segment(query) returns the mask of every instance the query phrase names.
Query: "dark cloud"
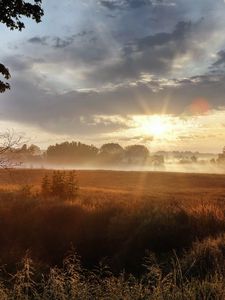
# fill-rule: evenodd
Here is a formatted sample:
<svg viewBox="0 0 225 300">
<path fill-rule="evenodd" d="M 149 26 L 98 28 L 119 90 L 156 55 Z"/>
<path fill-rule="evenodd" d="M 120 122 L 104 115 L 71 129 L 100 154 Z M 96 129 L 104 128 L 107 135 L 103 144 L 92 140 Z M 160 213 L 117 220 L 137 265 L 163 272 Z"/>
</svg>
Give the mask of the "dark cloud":
<svg viewBox="0 0 225 300">
<path fill-rule="evenodd" d="M 53 47 L 56 48 L 63 48 L 67 47 L 73 43 L 74 41 L 74 36 L 72 36 L 66 39 L 62 39 L 58 37 L 57 37 L 53 39 L 54 41 Z"/>
<path fill-rule="evenodd" d="M 29 39 L 28 38 L 28 42 L 34 44 L 47 45 L 47 43 L 48 37 L 44 36 L 45 37 L 40 37 L 37 36 L 33 37 Z"/>
<path fill-rule="evenodd" d="M 132 40 L 121 47 L 115 47 L 116 41 L 110 40 L 97 34 L 96 35 L 91 31 L 83 31 L 78 34 L 74 34 L 64 38 L 56 37 L 51 38 L 43 37 L 34 37 L 28 41 L 42 46 L 48 44 L 50 48 L 54 48 L 63 51 L 56 53 L 51 53 L 48 57 L 48 61 L 54 61 L 58 63 L 68 61 L 70 65 L 76 65 L 80 62 L 86 65 L 88 63 L 87 76 L 90 81 L 111 82 L 121 81 L 121 79 L 126 80 L 132 78 L 139 78 L 141 72 L 156 73 L 168 72 L 176 55 L 183 55 L 191 46 L 191 42 L 189 39 L 191 33 L 200 23 L 194 24 L 182 21 L 177 24 L 171 33 L 163 32 Z M 74 43 L 76 37 L 84 37 L 87 36 L 90 38 Z M 190 42 L 189 46 L 186 44 Z"/>
<path fill-rule="evenodd" d="M 47 131 L 56 133 L 83 134 L 101 133 L 126 128 L 129 115 L 159 113 L 184 114 L 193 113 L 190 108 L 195 99 L 205 99 L 211 108 L 218 109 L 224 105 L 225 85 L 224 86 L 225 75 L 217 70 L 224 68 L 225 50 L 218 51 L 225 41 L 223 35 L 225 21 L 223 12 L 225 5 L 223 0 L 170 0 L 110 0 L 97 1 L 104 8 L 100 10 L 95 1 L 75 2 L 79 10 L 65 13 L 59 1 L 59 14 L 57 31 L 53 21 L 46 30 L 26 39 L 27 43 L 21 42 L 11 51 L 12 55 L 1 60 L 13 71 L 12 90 L 8 93 L 1 96 L 0 107 L 2 120 L 10 120 L 38 126 Z M 115 115 L 123 116 L 125 122 L 118 120 Z M 210 74 L 207 73 L 210 65 L 214 67 Z M 217 53 L 217 57 L 214 62 L 211 55 Z M 97 116 L 109 116 L 108 121 Z M 51 20 L 56 20 L 53 9 Z M 80 92 L 84 88 L 89 92 Z"/>
<path fill-rule="evenodd" d="M 82 30 L 82 31 L 76 34 L 73 34 L 69 36 L 63 38 L 61 37 L 54 37 L 44 36 L 42 37 L 36 36 L 29 39 L 28 40 L 29 43 L 42 45 L 43 46 L 47 46 L 45 45 L 55 48 L 64 48 L 69 46 L 73 44 L 74 41 L 78 38 L 84 37 L 92 34 L 94 32 L 91 30 Z"/>
<path fill-rule="evenodd" d="M 74 91 L 62 94 L 49 92 L 40 88 L 36 82 L 30 82 L 24 79 L 18 79 L 13 82 L 14 88 L 11 92 L 3 95 L 0 103 L 1 115 L 1 120 L 12 120 L 27 124 L 35 125 L 47 131 L 60 134 L 92 134 L 110 132 L 130 126 L 126 116 L 140 114 L 146 115 L 154 113 L 183 114 L 187 115 L 194 113 L 191 109 L 193 103 L 199 98 L 205 99 L 211 109 L 218 109 L 225 105 L 224 101 L 225 87 L 224 82 L 225 76 L 216 76 L 207 75 L 190 77 L 187 81 L 178 79 L 162 84 L 162 81 L 151 81 L 144 83 L 138 83 L 134 86 L 130 85 L 123 85 L 110 89 L 104 89 L 100 91 L 93 91 L 84 92 Z M 125 121 L 113 117 L 120 115 Z"/>
<path fill-rule="evenodd" d="M 156 34 L 152 36 L 152 35 L 145 37 L 136 41 L 137 51 L 142 51 L 146 49 L 147 48 L 151 48 L 157 46 L 161 46 L 177 40 L 182 40 L 184 39 L 186 34 L 192 29 L 193 25 L 191 22 L 180 21 L 175 27 L 174 31 L 171 33 L 166 33 L 164 32 Z"/>
<path fill-rule="evenodd" d="M 110 10 L 123 9 L 129 8 L 134 9 L 139 8 L 145 6 L 150 6 L 167 3 L 170 1 L 166 0 L 168 1 L 162 0 L 100 0 L 99 3 L 104 7 Z M 170 2 L 172 2 L 171 0 Z"/>
<path fill-rule="evenodd" d="M 219 51 L 217 54 L 218 58 L 216 62 L 214 63 L 213 63 L 212 67 L 217 67 L 221 66 L 225 64 L 225 51 L 223 50 Z"/>
<path fill-rule="evenodd" d="M 94 32 L 92 31 L 88 31 L 84 30 L 78 33 L 79 34 L 74 34 L 68 37 L 63 39 L 64 38 L 57 37 L 53 38 L 53 47 L 56 48 L 64 48 L 69 46 L 73 44 L 75 40 L 79 37 L 83 37 L 89 35 L 90 35 Z"/>
<path fill-rule="evenodd" d="M 209 51 L 202 44 L 214 34 L 214 26 L 211 18 L 203 18 L 205 13 L 209 14 L 210 5 L 210 1 L 206 0 L 204 5 L 200 2 L 196 3 L 192 0 L 188 1 L 180 0 L 176 1 L 164 0 L 160 1 L 134 0 L 121 0 L 115 1 L 103 0 L 98 3 L 104 6 L 109 6 L 113 8 L 122 7 L 130 7 L 129 13 L 126 9 L 121 16 L 115 11 L 112 18 L 101 16 L 102 10 L 98 10 L 98 16 L 94 9 L 90 21 L 85 19 L 85 30 L 81 30 L 76 34 L 71 34 L 48 38 L 36 36 L 32 38 L 36 54 L 42 53 L 50 65 L 54 64 L 62 71 L 68 69 L 72 73 L 76 71 L 83 80 L 83 87 L 90 88 L 139 80 L 144 74 L 167 77 L 177 77 L 181 70 L 182 59 L 184 58 L 183 70 L 200 66 Z M 44 42 L 48 44 L 48 50 L 42 46 Z M 215 0 L 215 8 L 220 0 Z M 41 47 L 37 48 L 38 42 Z M 140 11 L 134 8 L 139 7 Z"/>
<path fill-rule="evenodd" d="M 116 9 L 120 7 L 120 5 L 118 5 L 117 1 L 99 0 L 101 1 L 99 1 L 101 5 L 111 10 L 112 10 Z"/>
<path fill-rule="evenodd" d="M 201 33 L 201 28 L 203 25 L 203 19 L 195 23 L 182 21 L 177 24 L 171 33 L 163 32 L 152 35 L 146 36 L 142 38 L 136 39 L 126 44 L 122 49 L 116 60 L 111 63 L 113 64 L 100 65 L 93 71 L 99 75 L 93 78 L 93 73 L 92 69 L 87 71 L 87 76 L 90 80 L 94 79 L 95 82 L 119 82 L 129 80 L 136 80 L 144 73 L 165 76 L 172 71 L 173 71 L 175 59 L 186 55 L 190 56 L 190 60 L 199 59 L 205 50 L 201 48 L 200 43 L 204 36 L 203 34 L 200 39 L 198 33 Z"/>
</svg>

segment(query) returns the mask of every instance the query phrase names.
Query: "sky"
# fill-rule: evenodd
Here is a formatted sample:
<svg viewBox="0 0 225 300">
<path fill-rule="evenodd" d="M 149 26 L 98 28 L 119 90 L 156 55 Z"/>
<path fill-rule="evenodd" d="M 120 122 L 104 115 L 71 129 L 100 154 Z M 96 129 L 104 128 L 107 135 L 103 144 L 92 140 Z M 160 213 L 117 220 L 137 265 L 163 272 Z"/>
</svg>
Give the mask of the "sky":
<svg viewBox="0 0 225 300">
<path fill-rule="evenodd" d="M 12 130 L 30 142 L 45 148 L 50 144 L 74 140 L 99 145 L 113 141 L 125 146 L 131 144 L 145 144 L 153 151 L 162 150 L 185 150 L 220 153 L 225 143 L 225 2 L 221 0 L 69 0 L 62 1 L 45 0 L 43 4 L 45 14 L 40 25 L 26 18 L 25 22 L 26 28 L 21 32 L 11 31 L 1 24 L 0 62 L 5 64 L 9 68 L 12 75 L 10 82 L 12 89 L 0 95 L 0 122 L 1 130 Z"/>
</svg>

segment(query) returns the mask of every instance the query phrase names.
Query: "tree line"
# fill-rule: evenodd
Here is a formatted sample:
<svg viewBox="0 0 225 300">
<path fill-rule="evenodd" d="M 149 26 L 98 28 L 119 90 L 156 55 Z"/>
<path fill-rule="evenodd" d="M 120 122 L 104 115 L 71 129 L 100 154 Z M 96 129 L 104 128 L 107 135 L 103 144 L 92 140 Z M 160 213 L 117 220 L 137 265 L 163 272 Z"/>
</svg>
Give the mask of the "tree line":
<svg viewBox="0 0 225 300">
<path fill-rule="evenodd" d="M 7 143 L 0 145 L 0 167 L 3 164 L 10 165 L 14 163 L 29 164 L 29 166 L 44 167 L 45 165 L 68 166 L 68 167 L 85 166 L 91 167 L 106 166 L 112 167 L 117 166 L 141 166 L 139 165 L 163 166 L 168 159 L 172 159 L 178 163 L 182 164 L 213 163 L 219 165 L 224 165 L 225 161 L 225 147 L 218 157 L 199 160 L 199 153 L 187 151 L 182 152 L 176 151 L 171 152 L 161 151 L 154 153 L 150 153 L 149 149 L 144 145 L 136 144 L 123 147 L 117 143 L 106 143 L 99 147 L 94 146 L 75 141 L 69 142 L 58 143 L 54 145 L 50 145 L 46 150 L 41 150 L 38 146 L 33 144 L 29 146 L 25 144 L 18 148 L 18 141 L 10 139 Z"/>
<path fill-rule="evenodd" d="M 63 143 L 49 146 L 45 154 L 46 161 L 49 163 L 66 164 L 87 164 L 85 163 L 107 164 L 111 165 L 116 164 L 142 164 L 146 162 L 150 157 L 150 153 L 147 147 L 143 145 L 131 145 L 124 148 L 117 143 L 108 143 L 103 145 L 99 148 L 92 145 L 89 145 L 78 142 L 65 142 Z"/>
<path fill-rule="evenodd" d="M 100 164 L 106 164 L 137 163 L 142 164 L 146 162 L 149 157 L 149 151 L 147 147 L 143 145 L 134 145 L 128 146 L 124 148 L 120 145 L 116 143 L 108 143 L 103 145 L 99 148 L 92 145 L 88 145 L 77 142 L 64 142 L 64 143 L 53 145 L 55 146 L 49 146 L 46 152 L 46 158 L 48 162 L 67 164 L 78 164 L 94 162 Z"/>
<path fill-rule="evenodd" d="M 45 151 L 41 151 L 39 147 L 35 145 L 27 146 L 26 144 L 12 152 L 16 155 L 18 160 L 29 163 L 37 163 L 61 165 L 65 166 L 78 165 L 108 165 L 112 166 L 116 165 L 142 165 L 148 163 L 152 158 L 149 150 L 146 146 L 142 145 L 131 145 L 124 147 L 117 143 L 109 143 L 103 144 L 100 148 L 93 145 L 90 145 L 79 142 L 71 141 L 73 142 L 68 142 L 58 143 L 54 145 L 50 145 Z M 163 161 L 162 157 L 161 159 L 162 163 Z"/>
</svg>

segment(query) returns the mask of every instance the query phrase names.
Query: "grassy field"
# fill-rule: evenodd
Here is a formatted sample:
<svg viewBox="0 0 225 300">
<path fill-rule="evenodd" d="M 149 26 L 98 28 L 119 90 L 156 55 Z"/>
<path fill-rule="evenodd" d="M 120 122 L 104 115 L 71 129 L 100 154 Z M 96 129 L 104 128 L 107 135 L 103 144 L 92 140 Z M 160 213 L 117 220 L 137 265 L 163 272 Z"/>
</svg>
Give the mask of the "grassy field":
<svg viewBox="0 0 225 300">
<path fill-rule="evenodd" d="M 10 172 L 0 171 L 0 264 L 4 266 L 2 292 L 6 296 L 0 299 L 221 299 L 225 298 L 225 176 L 219 175 L 172 173 L 97 171 L 76 171 L 79 184 L 79 194 L 72 199 L 57 197 L 45 197 L 41 192 L 40 186 L 44 175 L 52 176 L 52 171 L 42 170 L 13 170 Z M 25 257 L 19 271 L 16 264 Z M 7 273 L 14 274 L 12 281 Z M 43 282 L 41 274 L 46 277 Z M 16 293 L 21 293 L 21 298 Z"/>
<path fill-rule="evenodd" d="M 103 192 L 125 193 L 149 195 L 161 194 L 180 194 L 185 195 L 190 193 L 194 195 L 202 196 L 209 195 L 211 199 L 212 195 L 219 196 L 224 193 L 225 185 L 225 175 L 207 174 L 195 174 L 155 172 L 142 172 L 102 171 L 77 171 L 77 175 L 79 180 L 79 185 L 82 190 L 87 190 Z M 12 170 L 10 171 L 0 170 L 0 187 L 4 189 L 7 187 L 12 188 L 23 185 L 28 185 L 39 186 L 44 175 L 46 174 L 50 174 L 54 171 L 48 170 L 33 170 L 25 169 L 23 170 Z"/>
</svg>

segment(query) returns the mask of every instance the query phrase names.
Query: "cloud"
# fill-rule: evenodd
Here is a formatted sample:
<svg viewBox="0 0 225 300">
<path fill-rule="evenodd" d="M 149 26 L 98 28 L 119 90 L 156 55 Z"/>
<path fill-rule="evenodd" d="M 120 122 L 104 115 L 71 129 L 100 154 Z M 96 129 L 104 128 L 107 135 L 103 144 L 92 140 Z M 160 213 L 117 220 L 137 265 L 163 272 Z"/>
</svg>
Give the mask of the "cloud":
<svg viewBox="0 0 225 300">
<path fill-rule="evenodd" d="M 45 62 L 46 61 L 42 58 L 38 58 L 21 55 L 16 55 L 18 56 L 8 56 L 4 58 L 4 62 L 9 68 L 11 72 L 11 73 L 15 75 L 16 72 L 17 76 L 20 72 L 20 74 L 32 69 L 32 67 L 36 64 L 41 64 Z M 32 77 L 36 75 L 32 73 Z"/>
<path fill-rule="evenodd" d="M 54 29 L 54 22 L 44 31 L 40 30 L 31 36 L 21 36 L 20 42 L 12 47 L 2 61 L 7 64 L 12 72 L 12 91 L 1 96 L 0 106 L 2 119 L 36 126 L 46 131 L 58 134 L 80 134 L 87 135 L 116 132 L 127 127 L 130 115 L 162 113 L 175 114 L 184 116 L 195 113 L 199 113 L 201 109 L 192 110 L 192 105 L 198 98 L 205 99 L 211 109 L 220 109 L 224 104 L 225 89 L 224 85 L 225 75 L 215 73 L 224 66 L 225 57 L 224 50 L 225 39 L 223 33 L 225 24 L 224 19 L 224 2 L 219 0 L 190 1 L 182 0 L 173 1 L 121 0 L 115 1 L 103 0 L 98 2 L 103 9 L 96 5 L 96 1 L 80 2 L 79 10 L 64 13 L 60 10 L 61 4 L 57 4 L 61 18 L 57 21 L 61 31 Z M 214 65 L 214 72 L 209 73 L 209 65 Z M 51 19 L 55 19 L 54 10 L 51 10 Z M 64 27 L 64 17 L 68 21 Z"/>
<path fill-rule="evenodd" d="M 144 5 L 151 5 L 152 3 L 152 1 L 148 0 L 112 0 L 100 0 L 99 3 L 104 7 L 110 10 L 121 9 L 128 8 L 126 7 L 136 8 L 140 7 Z"/>
<path fill-rule="evenodd" d="M 168 4 L 174 3 L 174 1 L 166 0 L 100 0 L 99 3 L 102 6 L 110 10 L 127 9 L 127 8 L 136 9 L 145 6 L 165 5 L 170 5 Z"/>
<path fill-rule="evenodd" d="M 73 36 L 71 37 L 70 37 L 66 39 L 62 39 L 58 37 L 54 38 L 54 47 L 57 48 L 63 48 L 67 47 L 73 43 L 74 41 L 74 36 Z"/>
<path fill-rule="evenodd" d="M 35 44 L 39 44 L 43 46 L 47 45 L 47 43 L 48 37 L 46 36 L 41 37 L 35 36 L 29 39 L 28 40 L 29 43 Z"/>
<path fill-rule="evenodd" d="M 137 51 L 142 51 L 146 49 L 147 48 L 151 48 L 157 46 L 161 46 L 180 39 L 184 39 L 185 35 L 190 31 L 193 25 L 190 21 L 188 22 L 182 21 L 178 23 L 177 23 L 173 32 L 171 33 L 161 32 L 163 33 L 158 33 L 152 36 L 152 35 L 143 38 L 136 41 L 136 46 L 134 41 L 134 48 L 135 46 L 137 47 Z"/>
<path fill-rule="evenodd" d="M 110 88 L 104 88 L 100 90 L 90 90 L 85 92 L 76 90 L 70 92 L 58 93 L 42 89 L 38 83 L 39 78 L 34 78 L 30 80 L 24 77 L 17 78 L 12 82 L 13 90 L 9 93 L 3 94 L 0 104 L 1 116 L 1 120 L 14 121 L 39 127 L 46 131 L 58 134 L 98 134 L 124 129 L 130 126 L 129 120 L 129 116 L 136 115 L 145 115 L 159 113 L 188 116 L 195 113 L 199 114 L 202 110 L 192 110 L 192 104 L 198 104 L 199 97 L 209 104 L 209 109 L 219 109 L 224 107 L 224 100 L 225 88 L 224 84 L 225 76 L 223 75 L 217 76 L 205 75 L 203 76 L 196 76 L 185 79 L 162 80 L 154 79 L 144 82 L 137 82 L 135 85 L 131 84 L 123 84 Z M 201 113 L 206 114 L 205 110 Z"/>
<path fill-rule="evenodd" d="M 215 63 L 213 63 L 212 67 L 219 67 L 225 64 L 225 51 L 223 50 L 219 51 L 217 54 L 218 58 Z"/>
<path fill-rule="evenodd" d="M 201 1 L 194 4 L 194 0 L 186 1 L 182 0 L 174 1 L 164 0 L 158 1 L 136 0 L 131 1 L 125 0 L 99 1 L 100 6 L 110 5 L 116 7 L 129 7 L 129 13 L 126 9 L 122 14 L 113 13 L 117 18 L 109 18 L 95 7 L 91 12 L 87 9 L 87 14 L 91 20 L 85 20 L 85 26 L 78 26 L 77 33 L 71 27 L 67 34 L 58 36 L 50 35 L 40 36 L 36 35 L 28 39 L 28 49 L 23 50 L 34 54 L 32 56 L 44 57 L 45 62 L 40 63 L 37 70 L 45 74 L 49 78 L 57 78 L 55 86 L 59 85 L 58 80 L 64 77 L 71 88 L 96 88 L 139 80 L 144 76 L 152 76 L 176 78 L 201 74 L 209 70 L 209 56 L 216 46 L 214 35 L 219 35 L 217 25 L 215 27 L 214 20 L 215 16 L 211 18 L 211 2 L 207 0 L 205 6 Z M 215 0 L 214 6 L 217 12 L 219 0 Z M 204 17 L 206 7 L 208 18 Z M 135 8 L 139 7 L 140 11 Z"/>
<path fill-rule="evenodd" d="M 124 45 L 120 52 L 115 59 L 110 62 L 102 63 L 93 69 L 87 70 L 86 75 L 88 80 L 92 80 L 96 83 L 107 83 L 111 82 L 116 83 L 123 81 L 139 79 L 144 74 L 149 74 L 161 76 L 171 75 L 176 77 L 176 71 L 180 72 L 180 68 L 177 67 L 180 59 L 181 61 L 184 56 L 186 64 L 192 64 L 204 54 L 206 50 L 202 46 L 201 42 L 204 38 L 204 34 L 202 34 L 202 29 L 204 26 L 202 19 L 195 23 L 182 21 L 176 24 L 175 28 L 171 33 L 165 32 L 161 32 L 154 35 L 149 35 L 142 38 L 135 39 Z M 93 76 L 94 73 L 99 75 L 97 76 Z M 185 68 L 184 62 L 182 67 Z"/>
<path fill-rule="evenodd" d="M 99 2 L 100 4 L 108 9 L 113 10 L 117 8 L 119 8 L 122 6 L 118 5 L 119 4 L 115 1 L 101 0 Z"/>
<path fill-rule="evenodd" d="M 69 46 L 72 45 L 77 38 L 81 38 L 92 34 L 94 32 L 91 30 L 82 30 L 82 31 L 76 34 L 73 34 L 69 36 L 64 37 L 64 38 L 57 36 L 53 37 L 47 36 L 35 36 L 31 38 L 28 39 L 28 43 L 34 44 L 38 44 L 42 46 L 47 46 L 55 48 L 64 48 Z"/>
</svg>

